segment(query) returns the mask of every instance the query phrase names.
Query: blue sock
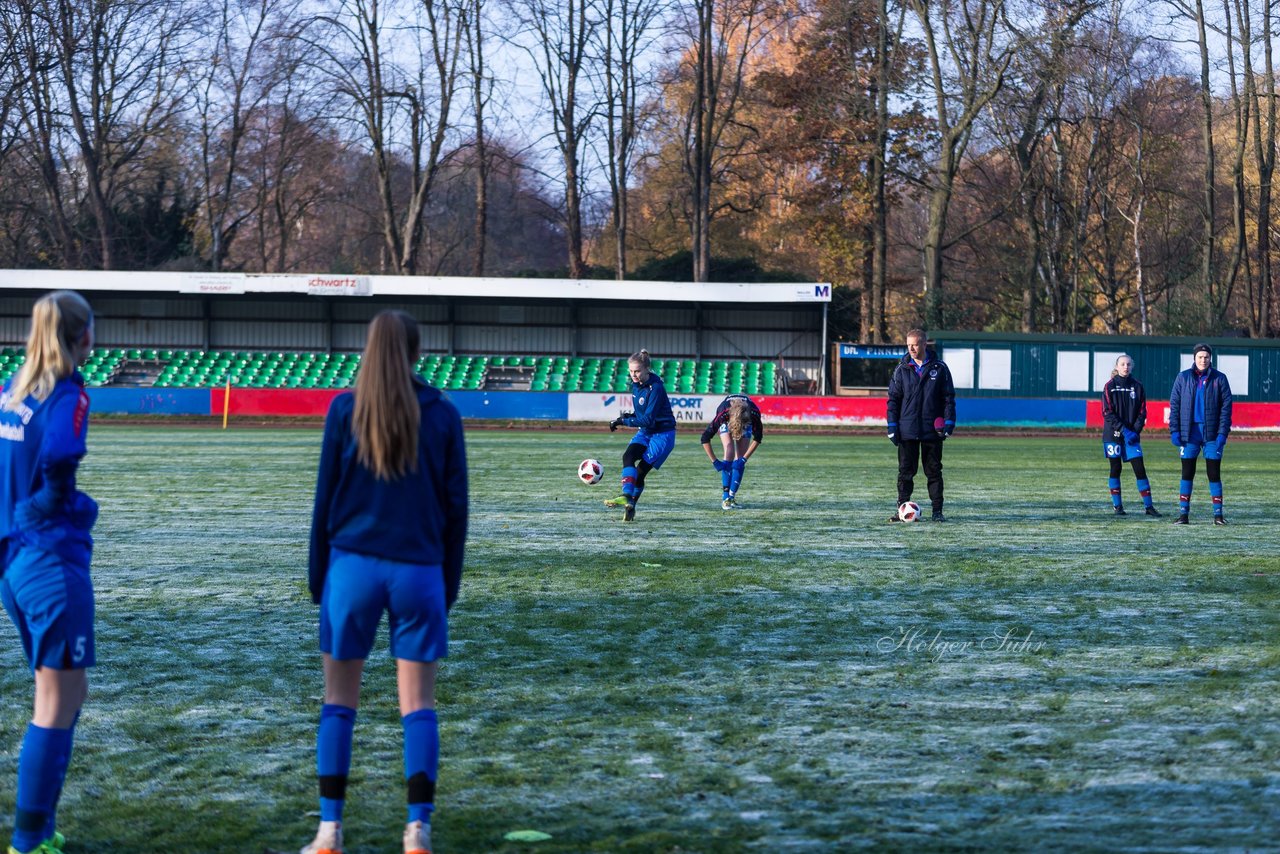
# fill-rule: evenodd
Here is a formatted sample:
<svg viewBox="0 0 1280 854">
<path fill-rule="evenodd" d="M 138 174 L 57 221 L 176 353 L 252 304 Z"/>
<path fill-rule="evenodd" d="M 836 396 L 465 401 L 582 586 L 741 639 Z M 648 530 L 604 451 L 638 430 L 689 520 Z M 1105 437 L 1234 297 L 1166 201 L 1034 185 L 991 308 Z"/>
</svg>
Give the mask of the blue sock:
<svg viewBox="0 0 1280 854">
<path fill-rule="evenodd" d="M 1109 484 L 1111 499 L 1114 507 L 1118 508 L 1122 505 L 1120 479 L 1117 477 L 1109 477 Z"/>
<path fill-rule="evenodd" d="M 341 821 L 345 802 L 345 792 L 350 769 L 353 734 L 357 710 L 342 705 L 323 704 L 317 736 L 317 774 L 319 782 L 321 821 Z"/>
<path fill-rule="evenodd" d="M 621 477 L 622 491 L 623 495 L 629 498 L 636 494 L 636 479 L 638 475 L 638 470 L 633 466 L 625 466 L 622 471 Z"/>
<path fill-rule="evenodd" d="M 745 461 L 740 459 L 734 461 L 731 475 L 730 496 L 735 495 L 739 489 L 745 470 Z"/>
<path fill-rule="evenodd" d="M 75 730 L 81 713 L 78 708 L 74 717 L 65 740 L 66 756 L 62 763 L 62 775 L 58 782 L 58 790 L 43 833 L 43 839 L 48 840 L 52 837 L 56 829 L 56 811 L 65 782 L 66 775 L 73 748 Z"/>
<path fill-rule="evenodd" d="M 1193 481 L 1184 479 L 1180 481 L 1179 494 L 1179 505 L 1181 514 L 1185 515 L 1189 513 L 1190 501 L 1192 490 Z"/>
<path fill-rule="evenodd" d="M 726 499 L 730 493 L 731 475 L 731 471 L 728 467 L 720 472 L 722 480 L 722 489 L 723 495 Z"/>
<path fill-rule="evenodd" d="M 1222 481 L 1209 481 L 1209 490 L 1211 498 L 1213 514 L 1218 517 L 1223 515 L 1223 506 Z"/>
<path fill-rule="evenodd" d="M 15 818 L 11 844 L 15 850 L 25 852 L 33 850 L 46 839 L 45 831 L 51 822 L 69 761 L 72 729 L 41 728 L 33 723 L 28 726 L 19 755 Z"/>
<path fill-rule="evenodd" d="M 408 808 L 408 822 L 420 821 L 429 823 L 434 807 L 435 786 L 438 773 L 439 751 L 439 739 L 438 720 L 434 709 L 423 709 L 402 717 L 404 735 L 404 760 Z"/>
<path fill-rule="evenodd" d="M 1145 506 L 1149 508 L 1153 506 L 1153 500 L 1151 494 L 1150 484 L 1148 479 L 1137 479 L 1137 487 L 1141 496 Z"/>
</svg>

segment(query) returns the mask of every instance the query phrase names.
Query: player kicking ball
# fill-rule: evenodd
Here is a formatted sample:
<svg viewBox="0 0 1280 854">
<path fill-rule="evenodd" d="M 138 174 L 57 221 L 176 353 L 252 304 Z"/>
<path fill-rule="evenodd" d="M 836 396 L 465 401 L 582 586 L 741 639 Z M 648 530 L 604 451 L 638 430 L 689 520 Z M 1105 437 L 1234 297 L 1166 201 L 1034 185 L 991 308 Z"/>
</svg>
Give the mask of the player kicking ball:
<svg viewBox="0 0 1280 854">
<path fill-rule="evenodd" d="M 625 413 L 609 423 L 609 430 L 615 433 L 620 426 L 638 429 L 624 452 L 621 479 L 621 495 L 603 502 L 607 507 L 620 507 L 624 509 L 623 522 L 631 522 L 635 520 L 636 506 L 644 489 L 646 476 L 650 471 L 660 468 L 674 448 L 676 423 L 663 380 L 651 371 L 652 360 L 647 350 L 642 349 L 630 357 L 628 366 L 635 411 Z"/>
</svg>

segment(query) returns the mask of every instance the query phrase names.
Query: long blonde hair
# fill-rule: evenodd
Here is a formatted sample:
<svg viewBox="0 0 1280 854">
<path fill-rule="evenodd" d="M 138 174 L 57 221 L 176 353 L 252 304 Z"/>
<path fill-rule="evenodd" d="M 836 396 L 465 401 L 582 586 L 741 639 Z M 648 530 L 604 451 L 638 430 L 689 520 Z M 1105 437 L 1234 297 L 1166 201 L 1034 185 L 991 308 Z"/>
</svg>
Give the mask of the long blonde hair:
<svg viewBox="0 0 1280 854">
<path fill-rule="evenodd" d="M 741 439 L 750 423 L 749 411 L 746 402 L 741 399 L 735 399 L 730 402 L 727 424 L 730 437 L 735 441 Z"/>
<path fill-rule="evenodd" d="M 379 479 L 390 481 L 417 470 L 420 411 L 414 387 L 414 361 L 418 355 L 420 336 L 417 322 L 405 312 L 391 310 L 381 312 L 370 322 L 367 341 L 355 384 L 353 422 L 359 461 Z"/>
<path fill-rule="evenodd" d="M 88 302 L 78 293 L 68 290 L 61 290 L 47 294 L 36 301 L 33 307 L 30 332 L 27 340 L 25 361 L 15 377 L 10 391 L 9 408 L 17 409 L 29 395 L 43 401 L 50 394 L 58 381 L 70 375 L 77 368 L 75 349 L 93 322 L 92 310 Z"/>
</svg>

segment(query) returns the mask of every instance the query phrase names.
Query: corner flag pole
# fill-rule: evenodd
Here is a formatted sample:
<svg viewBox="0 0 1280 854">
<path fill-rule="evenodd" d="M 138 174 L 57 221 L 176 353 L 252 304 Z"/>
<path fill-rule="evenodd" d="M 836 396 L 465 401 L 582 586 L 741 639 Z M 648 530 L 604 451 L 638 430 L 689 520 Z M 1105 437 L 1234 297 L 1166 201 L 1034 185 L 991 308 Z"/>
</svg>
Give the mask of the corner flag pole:
<svg viewBox="0 0 1280 854">
<path fill-rule="evenodd" d="M 231 380 L 229 374 L 225 382 L 224 396 L 224 407 L 222 423 L 222 429 L 227 429 L 229 413 L 229 403 L 231 391 Z"/>
</svg>

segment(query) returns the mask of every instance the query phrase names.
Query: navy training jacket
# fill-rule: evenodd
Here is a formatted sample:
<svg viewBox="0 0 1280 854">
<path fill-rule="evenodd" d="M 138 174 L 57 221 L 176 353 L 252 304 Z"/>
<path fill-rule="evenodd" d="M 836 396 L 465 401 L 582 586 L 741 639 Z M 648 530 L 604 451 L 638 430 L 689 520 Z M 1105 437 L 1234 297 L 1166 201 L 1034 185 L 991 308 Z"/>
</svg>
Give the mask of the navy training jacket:
<svg viewBox="0 0 1280 854">
<path fill-rule="evenodd" d="M 954 427 L 956 418 L 954 386 L 948 367 L 927 349 L 924 361 L 919 369 L 909 355 L 904 355 L 895 370 L 889 386 L 887 409 L 887 420 L 890 433 L 896 431 L 900 439 L 932 441 L 940 439 L 935 426 L 935 420 L 942 417 L 948 433 Z"/>
<path fill-rule="evenodd" d="M 663 380 L 651 371 L 645 384 L 631 383 L 634 406 L 634 414 L 621 420 L 625 426 L 641 429 L 651 434 L 667 432 L 676 429 L 676 422 Z"/>
<path fill-rule="evenodd" d="M 0 393 L 0 537 L 8 542 L 0 551 L 0 576 L 11 548 L 29 544 L 53 553 L 79 567 L 89 567 L 93 541 L 90 533 L 98 514 L 97 503 L 76 488 L 76 469 L 85 454 L 90 405 L 81 375 L 77 371 L 59 381 L 43 402 L 29 395 L 16 411 L 9 408 L 12 377 Z"/>
<path fill-rule="evenodd" d="M 309 555 L 309 587 L 313 602 L 320 603 L 332 548 L 407 563 L 442 566 L 447 607 L 452 607 L 459 593 L 468 515 L 467 469 L 462 425 L 458 410 L 434 387 L 419 382 L 414 384 L 420 408 L 418 468 L 393 481 L 378 480 L 360 461 L 352 424 L 354 393 L 347 392 L 335 397 L 327 414 L 318 471 Z"/>
<path fill-rule="evenodd" d="M 1206 442 L 1229 434 L 1232 420 L 1232 396 L 1227 376 L 1211 366 L 1208 371 L 1204 391 L 1204 438 Z M 1170 399 L 1170 431 L 1178 434 L 1185 439 L 1189 437 L 1194 418 L 1196 386 L 1199 381 L 1195 367 L 1180 372 L 1173 383 Z"/>
<path fill-rule="evenodd" d="M 1128 378 L 1116 375 L 1104 385 L 1102 401 L 1104 423 L 1107 434 L 1118 432 L 1126 428 L 1139 434 L 1144 428 L 1147 416 L 1145 392 L 1143 384 L 1131 375 Z"/>
</svg>

